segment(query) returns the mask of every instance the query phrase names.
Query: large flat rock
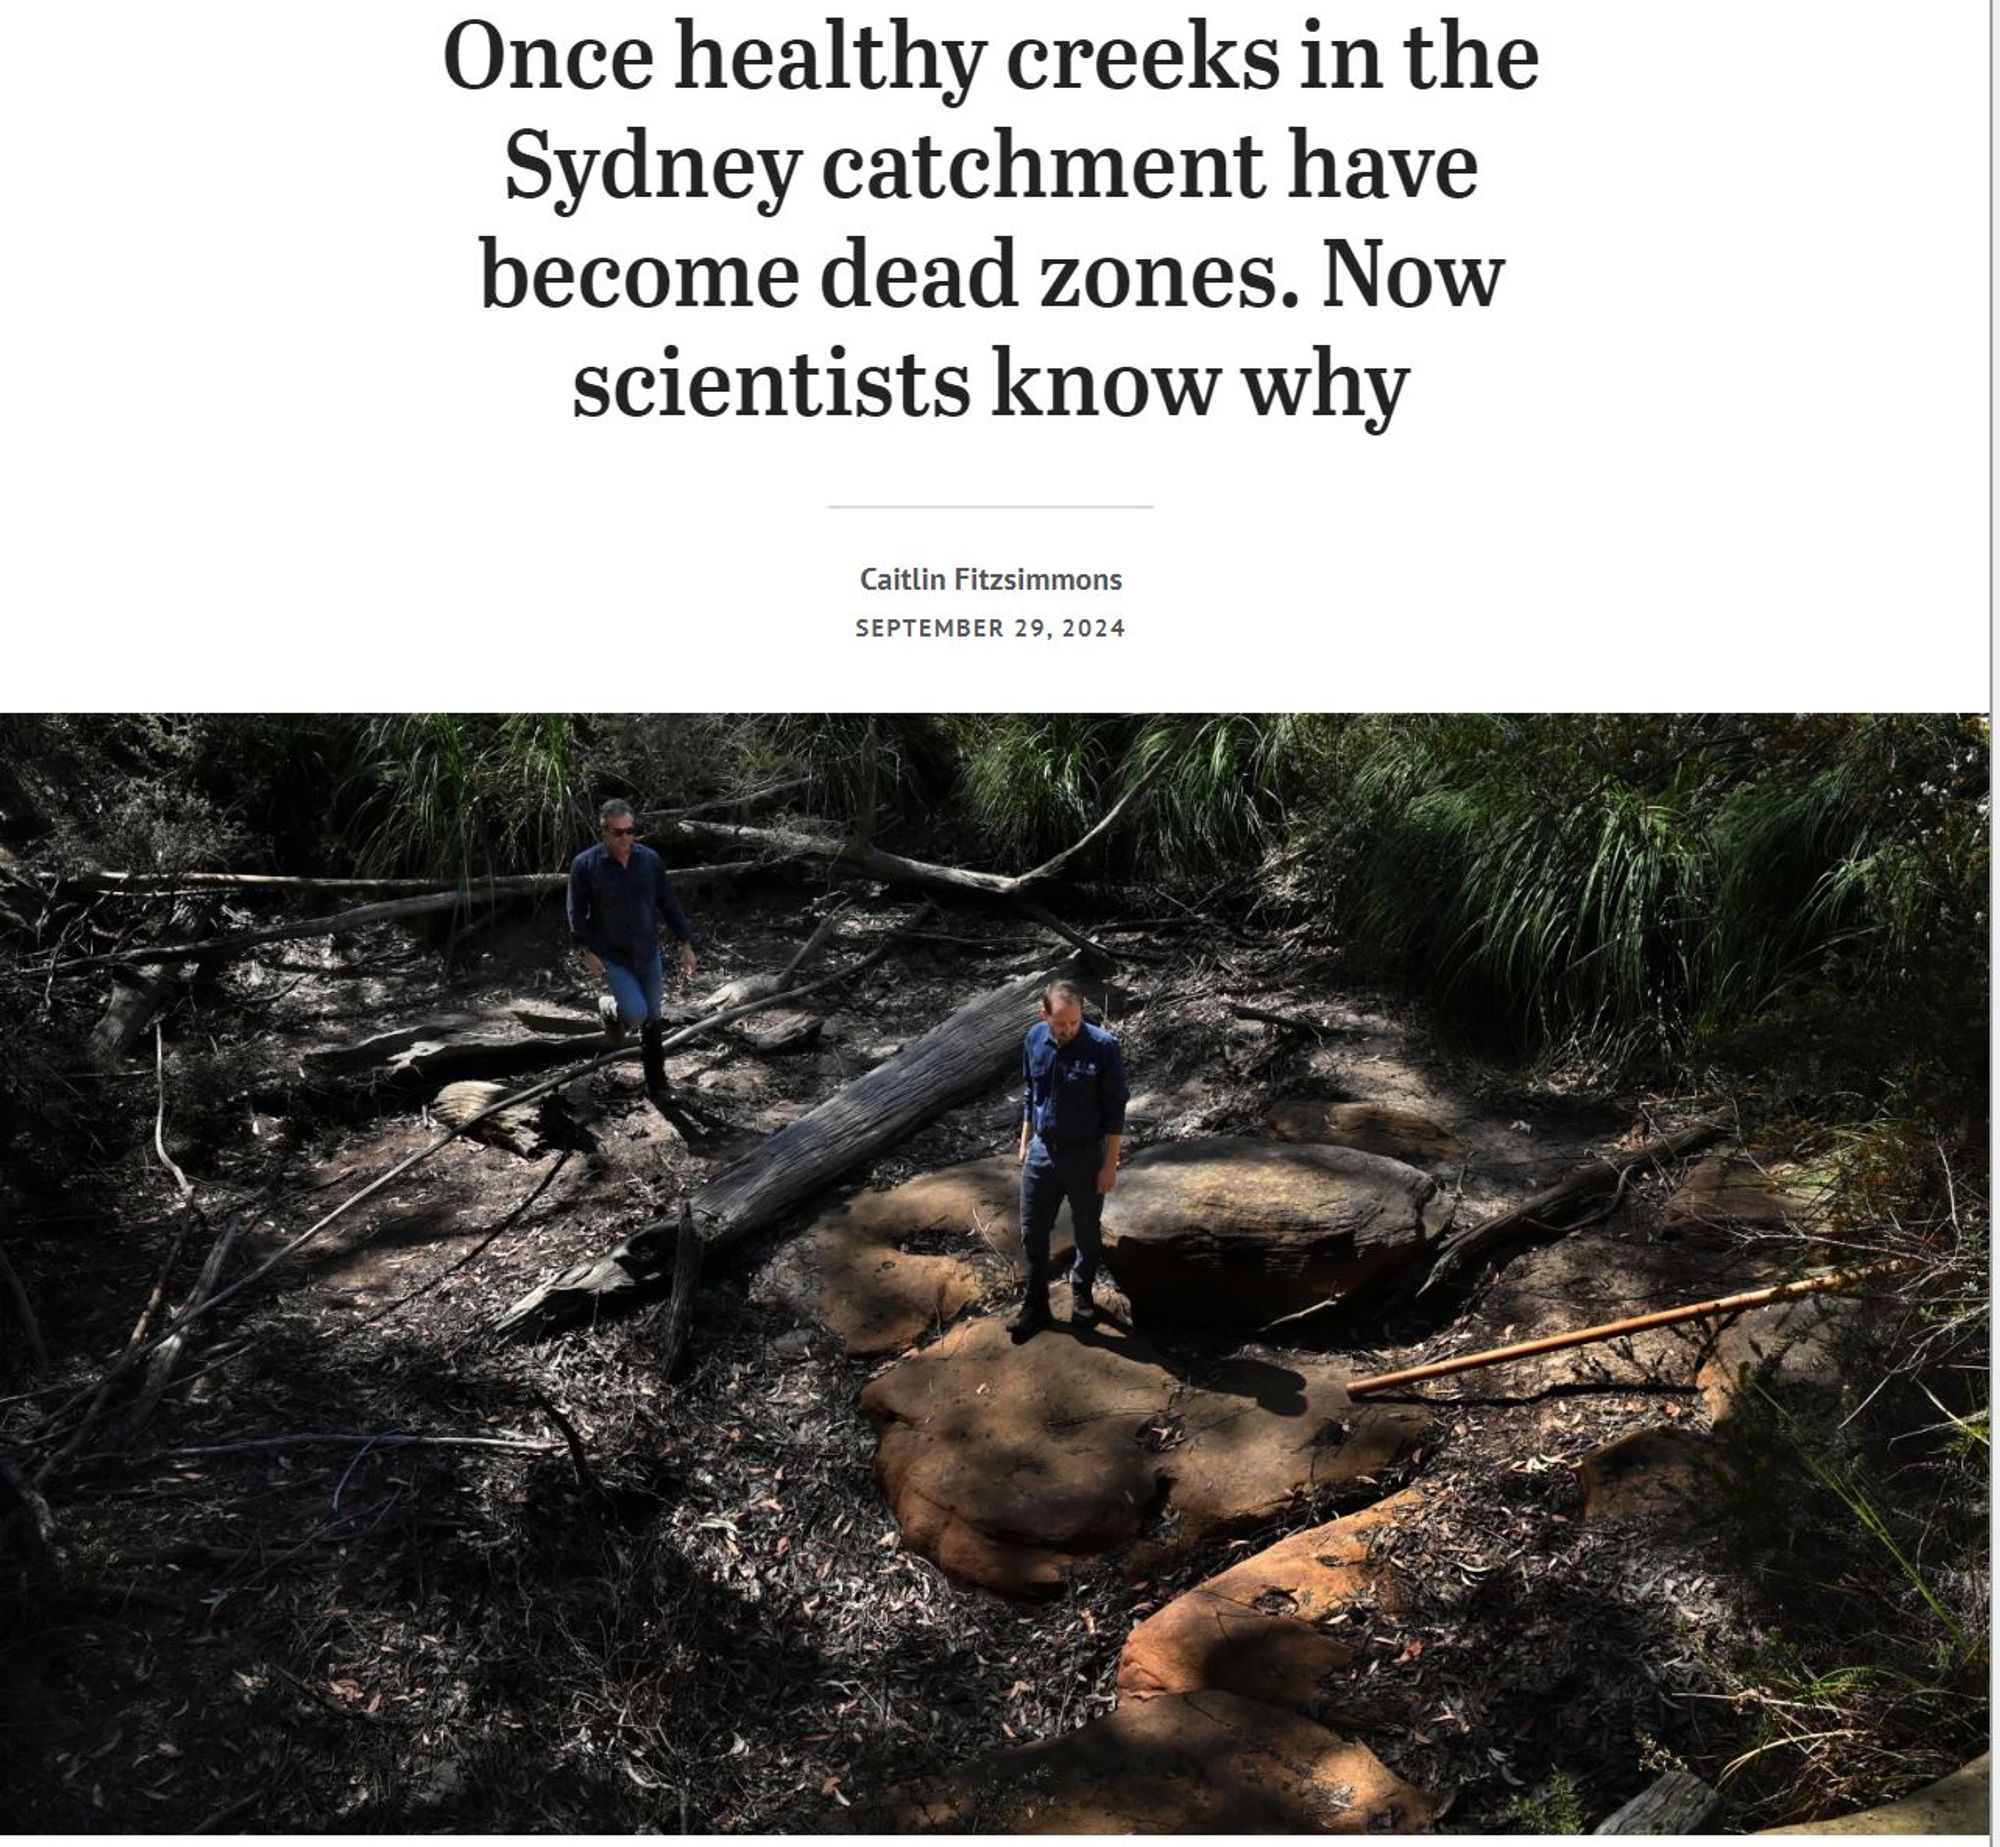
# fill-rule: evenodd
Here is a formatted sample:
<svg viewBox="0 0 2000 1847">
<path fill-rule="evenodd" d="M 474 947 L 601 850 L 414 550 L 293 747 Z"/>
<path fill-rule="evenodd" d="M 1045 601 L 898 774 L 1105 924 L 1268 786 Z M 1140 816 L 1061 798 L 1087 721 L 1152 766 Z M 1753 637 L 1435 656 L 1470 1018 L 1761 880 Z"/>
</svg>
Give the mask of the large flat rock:
<svg viewBox="0 0 2000 1847">
<path fill-rule="evenodd" d="M 1189 1325 L 1254 1329 L 1296 1312 L 1346 1298 L 1419 1260 L 1442 1232 L 1448 1207 L 1435 1181 L 1414 1168 L 1378 1154 L 1340 1146 L 1216 1138 L 1168 1144 L 1143 1151 L 1126 1165 L 1106 1211 L 1107 1261 L 1138 1315 Z"/>
<path fill-rule="evenodd" d="M 928 1333 L 937 1331 L 989 1291 L 1011 1284 L 1019 1264 L 1018 1161 L 1010 1154 L 952 1166 L 885 1190 L 863 1192 L 822 1216 L 803 1238 L 791 1242 L 775 1261 L 769 1279 L 773 1291 L 799 1315 L 827 1326 L 852 1357 L 898 1352 Z M 1061 1262 L 1069 1247 L 1065 1215 L 1052 1239 Z"/>
<path fill-rule="evenodd" d="M 1357 1658 L 1365 1644 L 1366 1624 L 1357 1623 L 1343 1633 L 1333 1620 L 1365 1610 L 1396 1614 L 1403 1605 L 1396 1579 L 1377 1553 L 1379 1540 L 1401 1521 L 1417 1518 L 1424 1496 L 1413 1488 L 1352 1515 L 1294 1534 L 1193 1588 L 1138 1624 L 1127 1639 L 1116 1678 L 1121 1702 L 1208 1690 L 1242 1694 L 1321 1721 L 1337 1721 L 1340 1709 L 1327 1679 Z"/>
<path fill-rule="evenodd" d="M 1082 1333 L 1061 1324 L 1016 1348 L 996 1317 L 963 1325 L 869 1384 L 861 1409 L 882 1428 L 876 1472 L 909 1545 L 934 1560 L 953 1580 L 1019 1598 L 1054 1594 L 1071 1564 L 1114 1553 L 1137 1572 L 1219 1533 L 1269 1518 L 1300 1492 L 1368 1481 L 1427 1428 L 1427 1415 L 1414 1407 L 1351 1403 L 1344 1390 L 1345 1367 L 1330 1361 L 1237 1360 L 1218 1370 L 1203 1389 L 1184 1385 L 1145 1341 L 1111 1324 Z"/>
<path fill-rule="evenodd" d="M 1372 1833 L 1417 1831 L 1427 1826 L 1435 1806 L 1424 1794 L 1395 1776 L 1365 1747 L 1298 1716 L 1233 1694 L 1202 1693 L 1161 1698 L 1129 1706 L 1060 1738 L 984 1758 L 893 1799 L 881 1823 L 890 1830 L 965 1833 Z"/>
<path fill-rule="evenodd" d="M 1662 1206 L 1661 1225 L 1667 1229 L 1741 1227 L 1770 1231 L 1810 1225 L 1819 1214 L 1818 1202 L 1806 1192 L 1791 1190 L 1751 1157 L 1737 1152 L 1712 1155 L 1700 1162 Z"/>
</svg>

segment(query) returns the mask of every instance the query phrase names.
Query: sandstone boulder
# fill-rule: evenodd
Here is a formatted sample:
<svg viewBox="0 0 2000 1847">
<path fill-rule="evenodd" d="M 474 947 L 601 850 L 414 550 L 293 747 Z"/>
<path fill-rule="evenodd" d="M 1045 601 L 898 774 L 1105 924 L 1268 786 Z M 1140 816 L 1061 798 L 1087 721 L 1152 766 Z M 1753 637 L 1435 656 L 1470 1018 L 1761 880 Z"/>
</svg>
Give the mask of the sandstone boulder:
<svg viewBox="0 0 2000 1847">
<path fill-rule="evenodd" d="M 1365 1609 L 1393 1614 L 1401 1608 L 1400 1592 L 1388 1566 L 1370 1553 L 1397 1522 L 1416 1517 L 1424 1499 L 1418 1490 L 1407 1490 L 1358 1513 L 1297 1533 L 1193 1588 L 1138 1624 L 1127 1639 L 1116 1679 L 1122 1702 L 1210 1689 L 1241 1694 L 1326 1722 L 1338 1719 L 1338 1706 L 1325 1685 L 1328 1676 L 1353 1661 L 1361 1651 L 1367 1627 L 1358 1623 L 1344 1634 L 1328 1620 Z"/>
<path fill-rule="evenodd" d="M 852 1357 L 895 1353 L 948 1322 L 990 1290 L 1009 1285 L 1018 1265 L 1018 1164 L 1009 1155 L 956 1165 L 885 1190 L 863 1192 L 830 1212 L 779 1254 L 769 1279 L 771 1289 L 803 1318 L 825 1324 Z M 1065 1215 L 1053 1240 L 1059 1253 L 1068 1250 Z"/>
<path fill-rule="evenodd" d="M 1582 1519 L 1588 1524 L 1631 1521 L 1668 1526 L 1694 1526 L 1712 1517 L 1726 1467 L 1714 1443 L 1703 1434 L 1661 1427 L 1633 1431 L 1589 1453 L 1576 1465 L 1585 1497 Z"/>
<path fill-rule="evenodd" d="M 988 1757 L 894 1799 L 881 1821 L 886 1830 L 964 1833 L 1368 1833 L 1416 1831 L 1428 1825 L 1435 1805 L 1424 1794 L 1395 1776 L 1366 1748 L 1296 1715 L 1231 1694 L 1210 1692 L 1159 1698 L 1132 1705 L 1054 1740 Z"/>
<path fill-rule="evenodd" d="M 1714 1325 L 1695 1381 L 1713 1422 L 1720 1424 L 1736 1412 L 1744 1397 L 1757 1385 L 1837 1395 L 1843 1379 L 1838 1350 L 1841 1334 L 1866 1307 L 1855 1297 L 1825 1295 L 1797 1299 L 1749 1311 Z"/>
<path fill-rule="evenodd" d="M 1216 1137 L 1142 1150 L 1123 1170 L 1106 1216 L 1109 1266 L 1140 1317 L 1207 1327 L 1254 1328 L 1323 1303 L 1342 1300 L 1421 1259 L 1443 1230 L 1447 1204 L 1432 1178 L 1396 1160 L 1346 1147 Z"/>
<path fill-rule="evenodd" d="M 1144 1341 L 1111 1324 L 1080 1333 L 1061 1323 L 1021 1347 L 1013 1346 L 997 1316 L 964 1324 L 868 1385 L 860 1404 L 882 1430 L 876 1471 L 908 1545 L 933 1559 L 953 1580 L 1019 1598 L 1055 1593 L 1069 1565 L 1114 1553 L 1136 1572 L 1220 1533 L 1270 1517 L 1297 1492 L 1368 1481 L 1427 1428 L 1427 1415 L 1414 1407 L 1351 1403 L 1343 1390 L 1346 1368 L 1328 1360 L 1285 1364 L 1246 1357 L 1223 1366 L 1200 1389 L 1184 1386 Z"/>
<path fill-rule="evenodd" d="M 1269 1132 L 1276 1140 L 1350 1147 L 1416 1165 L 1453 1162 L 1463 1158 L 1464 1148 L 1435 1122 L 1413 1110 L 1385 1104 L 1363 1102 L 1333 1103 L 1311 1100 L 1289 1100 L 1274 1105 L 1266 1120 Z"/>
<path fill-rule="evenodd" d="M 1804 1193 L 1790 1191 L 1755 1161 L 1740 1153 L 1714 1155 L 1700 1162 L 1662 1207 L 1662 1228 L 1677 1230 L 1737 1226 L 1760 1230 L 1780 1230 L 1810 1223 L 1816 1202 Z"/>
<path fill-rule="evenodd" d="M 1908 1834 L 1991 1837 L 1990 1753 L 1983 1753 L 1967 1765 L 1938 1782 L 1898 1800 L 1835 1819 L 1758 1831 L 1768 1835 L 1845 1835 L 1886 1836 Z"/>
</svg>

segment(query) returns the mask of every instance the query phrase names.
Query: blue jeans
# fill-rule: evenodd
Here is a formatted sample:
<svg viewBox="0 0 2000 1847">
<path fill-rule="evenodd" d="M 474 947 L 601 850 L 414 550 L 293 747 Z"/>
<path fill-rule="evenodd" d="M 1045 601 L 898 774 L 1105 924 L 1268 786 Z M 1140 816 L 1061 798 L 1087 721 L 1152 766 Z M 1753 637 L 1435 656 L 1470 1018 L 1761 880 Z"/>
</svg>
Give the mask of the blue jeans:
<svg viewBox="0 0 2000 1847">
<path fill-rule="evenodd" d="M 662 1016 L 662 956 L 656 946 L 650 954 L 639 959 L 636 969 L 607 956 L 602 958 L 606 984 L 616 1003 L 620 1025 L 629 1030 L 642 1024 L 658 1022 Z"/>
<path fill-rule="evenodd" d="M 1027 1273 L 1026 1290 L 1029 1300 L 1045 1299 L 1049 1284 L 1051 1234 L 1063 1199 L 1070 1205 L 1075 1251 L 1070 1280 L 1074 1289 L 1084 1293 L 1093 1287 L 1101 1256 L 1101 1226 L 1104 1201 L 1096 1186 L 1104 1155 L 1102 1142 L 1079 1142 L 1052 1149 L 1036 1134 L 1030 1145 L 1021 1180 L 1021 1238 Z"/>
</svg>

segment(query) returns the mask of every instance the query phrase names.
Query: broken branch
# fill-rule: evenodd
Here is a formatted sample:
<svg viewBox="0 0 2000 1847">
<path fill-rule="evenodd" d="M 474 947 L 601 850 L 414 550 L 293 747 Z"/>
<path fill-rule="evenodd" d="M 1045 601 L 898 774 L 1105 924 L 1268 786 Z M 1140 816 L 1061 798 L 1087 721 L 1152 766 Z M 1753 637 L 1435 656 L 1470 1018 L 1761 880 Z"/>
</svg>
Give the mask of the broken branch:
<svg viewBox="0 0 2000 1847">
<path fill-rule="evenodd" d="M 1536 1339 L 1392 1372 L 1348 1381 L 1346 1391 L 1352 1397 L 1548 1352 L 1589 1344 L 1644 1330 L 1747 1310 L 1801 1297 L 1857 1287 L 1910 1268 L 1911 1260 L 1897 1258 L 1853 1271 L 1830 1273 L 1671 1309 L 1660 1310 L 1580 1330 Z"/>
<path fill-rule="evenodd" d="M 1729 1130 L 1720 1122 L 1702 1122 L 1683 1128 L 1624 1155 L 1605 1160 L 1546 1189 L 1521 1206 L 1447 1237 L 1419 1294 L 1433 1288 L 1474 1257 L 1547 1228 L 1545 1222 L 1555 1210 L 1617 1186 L 1631 1169 L 1678 1158 L 1723 1137 Z"/>
</svg>

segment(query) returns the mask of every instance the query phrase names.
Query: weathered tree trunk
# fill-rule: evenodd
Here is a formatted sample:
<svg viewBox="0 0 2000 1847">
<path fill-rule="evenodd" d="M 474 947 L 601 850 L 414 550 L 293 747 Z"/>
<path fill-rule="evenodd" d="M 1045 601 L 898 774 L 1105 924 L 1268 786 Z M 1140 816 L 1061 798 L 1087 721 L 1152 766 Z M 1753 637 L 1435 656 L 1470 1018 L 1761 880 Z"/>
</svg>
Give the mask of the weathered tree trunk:
<svg viewBox="0 0 2000 1847">
<path fill-rule="evenodd" d="M 127 1057 L 157 1013 L 179 986 L 193 979 L 199 968 L 196 947 L 174 949 L 171 962 L 152 951 L 142 963 L 137 954 L 120 957 L 90 958 L 91 963 L 122 962 L 135 965 L 115 978 L 112 997 L 93 1029 L 89 1043 L 92 1060 L 105 1068 L 115 1067 Z M 199 932 L 214 919 L 216 900 L 184 900 L 175 907 L 170 928 L 180 932 Z"/>
<path fill-rule="evenodd" d="M 1679 1157 L 1718 1140 L 1728 1132 L 1724 1124 L 1708 1122 L 1691 1125 L 1620 1156 L 1607 1158 L 1547 1189 L 1519 1207 L 1447 1237 L 1421 1290 L 1431 1289 L 1475 1257 L 1547 1229 L 1550 1216 L 1582 1200 L 1610 1190 L 1631 1170 Z"/>
<path fill-rule="evenodd" d="M 671 1288 L 666 1317 L 660 1369 L 663 1379 L 671 1376 L 681 1356 L 691 1325 L 694 1294 L 702 1266 L 704 1248 L 689 1204 L 683 1200 L 678 1217 Z"/>
<path fill-rule="evenodd" d="M 714 1178 L 690 1202 L 705 1249 L 726 1247 L 771 1224 L 789 1208 L 902 1138 L 912 1129 L 991 1084 L 1015 1059 L 1038 997 L 1049 980 L 1079 972 L 1073 957 L 1053 969 L 984 994 Z M 533 1292 L 502 1316 L 500 1328 L 515 1328 L 536 1317 L 650 1288 L 662 1280 L 674 1254 L 676 1218 L 641 1226 L 603 1258 L 576 1266 Z"/>
<path fill-rule="evenodd" d="M 1690 1772 L 1671 1769 L 1593 1830 L 1598 1835 L 1689 1835 L 1709 1832 L 1723 1810 L 1723 1801 L 1718 1792 Z"/>
</svg>

